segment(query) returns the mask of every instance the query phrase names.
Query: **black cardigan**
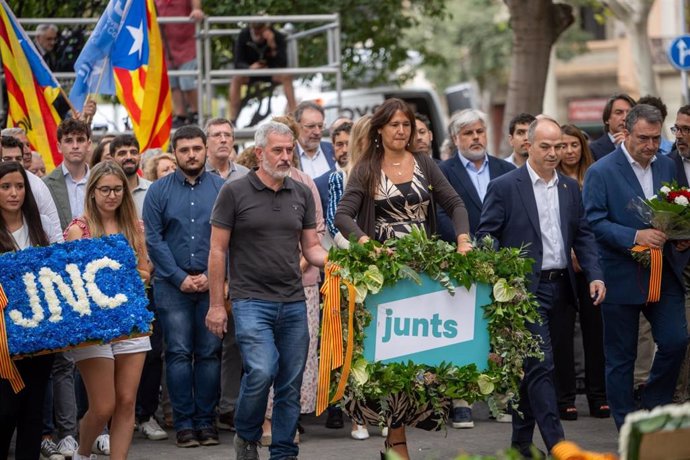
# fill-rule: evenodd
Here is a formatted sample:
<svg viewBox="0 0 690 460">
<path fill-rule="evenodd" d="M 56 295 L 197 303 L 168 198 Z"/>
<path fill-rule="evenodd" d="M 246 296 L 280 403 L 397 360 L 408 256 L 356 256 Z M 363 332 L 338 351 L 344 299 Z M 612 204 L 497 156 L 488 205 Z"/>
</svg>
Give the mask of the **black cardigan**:
<svg viewBox="0 0 690 460">
<path fill-rule="evenodd" d="M 375 239 L 375 207 L 374 200 L 363 181 L 362 174 L 358 174 L 359 169 L 355 168 L 350 175 L 344 194 L 338 205 L 335 217 L 334 224 L 347 239 L 352 233 L 358 239 L 365 235 L 372 239 Z M 436 211 L 435 202 L 439 203 L 451 218 L 457 236 L 461 234 L 469 234 L 469 224 L 468 215 L 464 203 L 442 173 L 432 158 L 425 154 L 413 154 L 423 174 L 429 183 L 431 190 L 431 208 L 428 215 L 430 222 L 430 230 L 432 234 L 436 234 Z"/>
</svg>

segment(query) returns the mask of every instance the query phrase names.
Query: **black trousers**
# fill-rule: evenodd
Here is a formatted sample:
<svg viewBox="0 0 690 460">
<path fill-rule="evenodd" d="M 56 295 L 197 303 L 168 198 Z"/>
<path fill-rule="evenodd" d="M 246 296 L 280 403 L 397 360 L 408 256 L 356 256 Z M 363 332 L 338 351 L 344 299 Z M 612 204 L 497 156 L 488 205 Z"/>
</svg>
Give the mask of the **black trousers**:
<svg viewBox="0 0 690 460">
<path fill-rule="evenodd" d="M 579 315 L 582 332 L 585 366 L 585 382 L 588 401 L 590 408 L 595 408 L 606 403 L 603 342 L 603 326 L 600 306 L 594 306 L 589 292 L 589 285 L 583 273 L 577 273 L 576 278 L 576 288 L 579 304 Z M 576 315 L 575 307 L 571 305 L 562 309 L 557 321 L 551 323 L 551 337 L 558 337 L 558 343 L 554 343 L 554 359 L 557 391 L 559 408 L 571 407 L 575 405 L 576 392 L 574 358 L 574 330 Z"/>
<path fill-rule="evenodd" d="M 0 379 L 0 459 L 7 459 L 11 440 L 16 429 L 17 433 L 14 459 L 19 460 L 39 460 L 43 423 L 43 404 L 47 386 L 52 367 L 54 355 L 50 354 L 31 358 L 25 358 L 15 362 L 26 387 L 16 395 L 7 380 Z"/>
</svg>

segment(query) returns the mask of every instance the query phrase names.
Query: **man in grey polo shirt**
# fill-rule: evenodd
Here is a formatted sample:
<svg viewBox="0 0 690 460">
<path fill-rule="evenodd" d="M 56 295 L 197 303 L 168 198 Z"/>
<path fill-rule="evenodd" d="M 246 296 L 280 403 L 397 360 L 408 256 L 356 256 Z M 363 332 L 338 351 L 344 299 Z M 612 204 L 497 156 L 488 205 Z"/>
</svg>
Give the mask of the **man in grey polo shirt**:
<svg viewBox="0 0 690 460">
<path fill-rule="evenodd" d="M 270 122 L 260 127 L 255 134 L 255 150 L 259 164 L 258 170 L 249 172 L 246 176 L 223 187 L 214 206 L 211 218 L 212 229 L 209 262 L 210 307 L 206 319 L 206 325 L 212 333 L 220 337 L 227 332 L 227 315 L 224 303 L 224 285 L 226 270 L 226 255 L 229 249 L 231 282 L 229 287 L 237 341 L 241 351 L 244 369 L 239 397 L 235 409 L 235 448 L 238 460 L 258 459 L 257 447 L 262 434 L 262 427 L 270 386 L 275 389 L 272 433 L 271 458 L 297 458 L 299 450 L 293 440 L 300 411 L 300 389 L 309 343 L 305 298 L 301 281 L 300 252 L 311 265 L 323 266 L 327 253 L 320 245 L 316 230 L 315 205 L 310 189 L 289 177 L 294 144 L 292 131 L 282 123 Z"/>
</svg>

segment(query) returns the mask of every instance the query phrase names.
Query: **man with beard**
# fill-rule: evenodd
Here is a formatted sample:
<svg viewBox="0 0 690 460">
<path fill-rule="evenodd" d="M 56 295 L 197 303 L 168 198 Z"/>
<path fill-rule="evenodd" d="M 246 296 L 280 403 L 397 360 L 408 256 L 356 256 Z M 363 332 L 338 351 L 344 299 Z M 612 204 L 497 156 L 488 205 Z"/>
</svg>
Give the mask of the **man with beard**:
<svg viewBox="0 0 690 460">
<path fill-rule="evenodd" d="M 140 432 L 150 440 L 160 440 L 167 439 L 168 435 L 160 426 L 154 416 L 158 406 L 159 394 L 162 372 L 162 332 L 159 325 L 159 319 L 155 307 L 155 302 L 151 290 L 149 290 L 149 309 L 154 312 L 154 320 L 152 324 L 152 334 L 150 338 L 151 348 L 147 353 L 137 394 L 136 417 Z M 140 148 L 137 139 L 128 133 L 114 137 L 110 145 L 113 159 L 120 164 L 127 178 L 129 188 L 134 200 L 138 216 L 141 220 L 145 198 L 152 182 L 138 176 L 140 161 Z"/>
<path fill-rule="evenodd" d="M 431 130 L 431 124 L 428 117 L 419 113 L 415 113 L 415 123 L 416 123 L 414 151 L 418 153 L 423 153 L 432 157 L 433 153 L 432 143 L 433 141 L 433 133 Z"/>
<path fill-rule="evenodd" d="M 506 161 L 512 164 L 516 167 L 520 167 L 524 165 L 528 157 L 527 138 L 527 134 L 529 126 L 535 119 L 533 115 L 526 113 L 520 113 L 509 122 L 509 132 L 508 141 L 513 149 L 511 155 L 506 158 Z"/>
<path fill-rule="evenodd" d="M 688 187 L 690 180 L 690 105 L 684 105 L 678 110 L 675 125 L 670 128 L 676 138 L 675 147 L 668 156 L 676 162 L 676 181 L 681 186 Z M 682 404 L 690 399 L 690 345 L 684 358 L 673 399 L 673 403 Z M 686 290 L 690 287 L 690 265 L 687 265 L 683 273 L 685 282 Z M 685 311 L 690 333 L 690 299 L 686 299 L 685 304 Z"/>
<path fill-rule="evenodd" d="M 470 227 L 470 235 L 474 234 L 479 223 L 484 197 L 489 181 L 516 168 L 506 161 L 487 154 L 488 141 L 486 125 L 488 120 L 483 112 L 473 109 L 465 109 L 454 116 L 451 121 L 449 131 L 452 135 L 452 140 L 458 152 L 456 156 L 441 163 L 439 167 L 465 204 L 468 212 Z M 455 242 L 455 234 L 452 223 L 445 212 L 439 208 L 439 229 L 442 238 L 449 242 Z"/>
<path fill-rule="evenodd" d="M 224 282 L 226 275 L 226 257 L 229 250 L 231 274 L 230 295 L 237 339 L 243 360 L 244 373 L 242 377 L 240 395 L 235 408 L 235 450 L 237 460 L 258 459 L 258 449 L 270 386 L 274 388 L 271 458 L 291 459 L 297 457 L 299 450 L 294 441 L 300 409 L 300 388 L 309 345 L 306 307 L 300 267 L 300 251 L 310 264 L 323 267 L 327 253 L 321 246 L 317 235 L 314 198 L 308 187 L 289 177 L 294 141 L 290 128 L 280 123 L 270 122 L 260 127 L 255 134 L 255 151 L 259 164 L 258 170 L 250 171 L 245 177 L 224 186 L 215 203 L 211 219 L 212 226 L 209 264 L 211 303 L 206 320 L 207 328 L 219 338 L 227 332 L 227 313 L 225 307 Z"/>
<path fill-rule="evenodd" d="M 629 95 L 621 93 L 610 97 L 605 106 L 602 117 L 604 125 L 604 133 L 596 140 L 590 143 L 590 149 L 595 160 L 599 160 L 616 149 L 625 139 L 625 120 L 629 110 L 637 104 Z"/>
<path fill-rule="evenodd" d="M 145 199 L 143 217 L 146 230 L 146 240 L 150 258 L 155 268 L 153 283 L 156 308 L 162 323 L 166 348 L 165 355 L 168 386 L 178 447 L 192 447 L 218 444 L 218 435 L 215 426 L 215 411 L 219 397 L 221 340 L 206 329 L 204 321 L 209 304 L 207 267 L 211 229 L 209 221 L 213 204 L 224 182 L 220 176 L 205 171 L 207 139 L 203 131 L 195 126 L 189 125 L 178 129 L 173 136 L 172 145 L 177 164 L 177 170 L 152 184 Z"/>
<path fill-rule="evenodd" d="M 321 141 L 323 132 L 325 115 L 324 109 L 319 105 L 311 101 L 306 101 L 299 104 L 294 113 L 294 117 L 299 126 L 299 135 L 298 139 L 297 152 L 301 169 L 314 179 L 330 171 L 335 170 L 335 161 L 333 147 L 330 143 Z"/>
</svg>

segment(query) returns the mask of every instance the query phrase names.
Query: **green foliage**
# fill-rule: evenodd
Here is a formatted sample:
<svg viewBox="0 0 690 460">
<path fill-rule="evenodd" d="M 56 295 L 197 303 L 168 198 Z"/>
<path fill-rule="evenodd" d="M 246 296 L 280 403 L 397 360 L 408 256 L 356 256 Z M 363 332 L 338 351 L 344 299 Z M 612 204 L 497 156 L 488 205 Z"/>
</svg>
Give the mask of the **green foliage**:
<svg viewBox="0 0 690 460">
<path fill-rule="evenodd" d="M 441 415 L 443 398 L 464 399 L 469 401 L 507 395 L 517 398 L 525 357 L 540 357 L 539 343 L 525 327 L 525 321 L 539 321 L 535 304 L 525 285 L 526 276 L 531 272 L 532 261 L 524 258 L 522 249 L 508 248 L 494 251 L 490 238 L 476 242 L 476 248 L 466 255 L 458 254 L 453 245 L 427 236 L 423 229 L 415 228 L 408 236 L 382 244 L 371 240 L 362 245 L 352 242 L 349 250 L 330 249 L 329 260 L 340 267 L 339 274 L 354 285 L 358 292 L 355 312 L 353 370 L 348 382 L 355 398 L 380 401 L 384 408 L 386 396 L 402 391 L 421 403 L 430 402 L 436 412 Z M 437 366 L 427 366 L 410 362 L 386 364 L 367 362 L 363 356 L 364 330 L 373 318 L 361 303 L 371 285 L 377 291 L 383 286 L 390 286 L 405 278 L 418 280 L 418 273 L 423 272 L 443 285 L 451 293 L 459 286 L 469 287 L 472 283 L 480 282 L 492 285 L 499 282 L 511 295 L 498 299 L 492 295 L 492 302 L 483 309 L 488 320 L 492 353 L 488 358 L 489 368 L 481 374 L 474 365 L 459 367 L 444 363 Z M 342 328 L 347 329 L 347 291 L 343 286 L 341 290 L 343 297 Z M 333 372 L 332 377 L 332 391 L 340 379 L 340 372 Z M 497 405 L 489 403 L 495 411 Z"/>
</svg>

